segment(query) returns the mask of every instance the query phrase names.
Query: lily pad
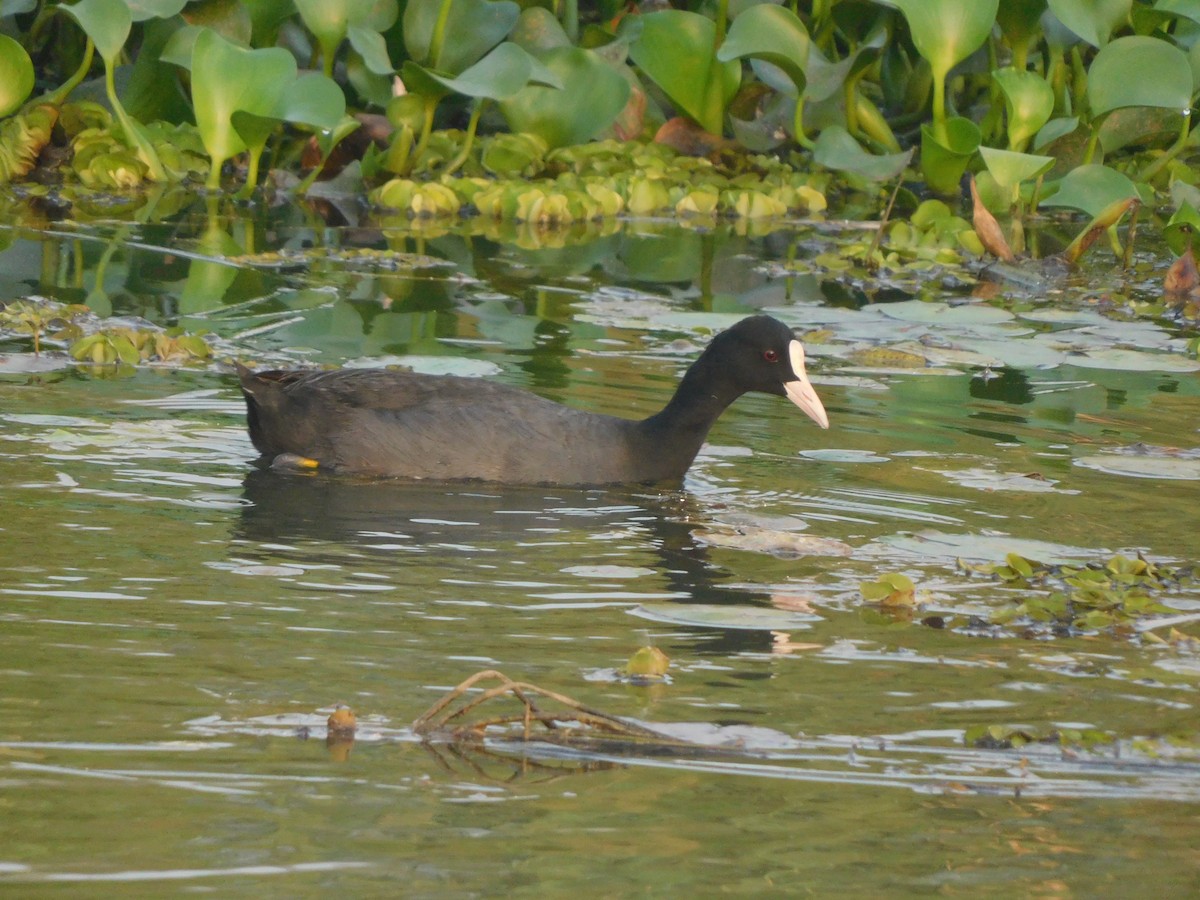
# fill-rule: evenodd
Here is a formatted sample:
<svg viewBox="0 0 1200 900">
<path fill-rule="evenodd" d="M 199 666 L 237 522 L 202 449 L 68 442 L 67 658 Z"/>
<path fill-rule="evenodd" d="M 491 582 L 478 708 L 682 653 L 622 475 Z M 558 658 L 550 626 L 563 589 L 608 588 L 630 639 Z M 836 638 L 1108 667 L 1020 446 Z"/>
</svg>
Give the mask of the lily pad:
<svg viewBox="0 0 1200 900">
<path fill-rule="evenodd" d="M 1056 488 L 1058 481 L 1043 477 L 1035 473 L 1005 473 L 979 467 L 957 470 L 933 470 L 959 485 L 986 491 L 1009 491 L 1033 493 L 1058 493 L 1077 494 L 1079 491 Z"/>
<path fill-rule="evenodd" d="M 1068 355 L 1064 360 L 1064 364 L 1084 368 L 1129 371 L 1186 373 L 1200 370 L 1200 360 L 1192 359 L 1182 356 L 1163 353 L 1153 353 L 1121 348 L 1105 348 L 1107 349 L 1090 350 L 1085 353 Z"/>
<path fill-rule="evenodd" d="M 1101 549 L 1092 550 L 1049 542 L 1016 538 L 1003 535 L 951 534 L 930 530 L 915 533 L 891 535 L 880 538 L 878 542 L 894 549 L 920 556 L 952 560 L 960 558 L 977 561 L 1004 562 L 1010 553 L 1047 564 L 1081 564 L 1109 552 Z"/>
<path fill-rule="evenodd" d="M 880 463 L 891 461 L 888 457 L 878 455 L 870 451 L 846 449 L 833 449 L 828 448 L 813 450 L 801 450 L 799 456 L 818 461 L 837 463 Z"/>
<path fill-rule="evenodd" d="M 746 630 L 795 631 L 809 628 L 813 622 L 821 621 L 821 617 L 816 615 L 747 606 L 664 603 L 646 603 L 629 610 L 630 614 L 662 623 L 700 627 Z"/>
<path fill-rule="evenodd" d="M 994 307 L 977 303 L 952 306 L 946 303 L 913 300 L 896 303 L 890 303 L 880 307 L 883 314 L 891 318 L 912 323 L 965 326 L 983 324 L 993 324 L 1012 320 L 1014 316 L 1007 311 Z"/>
<path fill-rule="evenodd" d="M 1110 474 L 1141 478 L 1200 481 L 1200 458 L 1187 458 L 1164 456 L 1101 454 L 1076 458 L 1073 462 L 1077 466 Z"/>
<path fill-rule="evenodd" d="M 612 565 L 582 565 L 568 567 L 560 570 L 564 573 L 586 578 L 601 579 L 629 579 L 655 574 L 655 570 L 643 567 Z"/>
<path fill-rule="evenodd" d="M 75 364 L 74 360 L 68 357 L 43 353 L 39 355 L 29 354 L 0 354 L 0 374 L 30 374 L 56 371 L 69 368 Z"/>
</svg>

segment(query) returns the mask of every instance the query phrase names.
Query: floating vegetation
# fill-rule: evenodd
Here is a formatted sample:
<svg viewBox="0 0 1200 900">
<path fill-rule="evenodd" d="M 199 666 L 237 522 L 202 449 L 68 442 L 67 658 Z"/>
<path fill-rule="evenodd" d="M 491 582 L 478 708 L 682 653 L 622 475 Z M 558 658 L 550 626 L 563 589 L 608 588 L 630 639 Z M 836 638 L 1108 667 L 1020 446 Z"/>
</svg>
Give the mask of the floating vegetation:
<svg viewBox="0 0 1200 900">
<path fill-rule="evenodd" d="M 676 216 L 682 219 L 748 218 L 752 219 L 778 218 L 794 214 L 817 215 L 825 210 L 824 177 L 801 171 L 783 160 L 759 156 L 739 158 L 734 166 L 719 165 L 710 160 L 681 155 L 667 146 L 607 141 L 548 152 L 544 158 L 523 158 L 519 173 L 510 174 L 486 170 L 488 161 L 498 154 L 485 140 L 477 163 L 465 165 L 460 175 L 421 180 L 410 176 L 392 179 L 370 193 L 371 201 L 382 207 L 402 211 L 415 218 L 451 218 L 463 215 L 555 227 L 627 214 L 638 216 Z M 495 137 L 507 147 L 513 135 Z"/>
<path fill-rule="evenodd" d="M 1132 559 L 1119 554 L 1103 563 L 1084 565 L 1045 565 L 1011 552 L 1003 564 L 973 564 L 960 561 L 960 566 L 967 571 L 992 576 L 1009 588 L 1023 589 L 1016 605 L 995 613 L 991 619 L 995 624 L 1023 626 L 1037 631 L 1067 628 L 1072 632 L 1114 631 L 1127 633 L 1132 628 L 1154 627 L 1152 618 L 1178 612 L 1162 602 L 1172 591 L 1196 586 L 1195 572 L 1191 567 L 1175 568 L 1158 565 L 1139 556 Z"/>
<path fill-rule="evenodd" d="M 75 360 L 96 365 L 136 365 L 143 362 L 181 364 L 209 360 L 213 351 L 204 335 L 188 333 L 180 328 L 162 328 L 147 322 L 135 321 L 125 324 L 106 323 L 84 305 L 68 305 L 41 298 L 13 302 L 0 309 L 0 339 L 7 334 L 30 337 L 34 357 L 38 356 L 47 342 L 62 348 Z"/>
<path fill-rule="evenodd" d="M 641 684 L 663 681 L 667 676 L 670 664 L 670 659 L 660 648 L 652 646 L 644 646 L 635 652 L 621 671 L 622 675 L 632 683 Z"/>
<path fill-rule="evenodd" d="M 1019 749 L 1029 744 L 1037 743 L 1072 748 L 1091 749 L 1114 742 L 1116 735 L 1096 729 L 1067 728 L 1061 727 L 1035 728 L 1022 725 L 976 725 L 966 729 L 963 736 L 964 744 L 980 749 L 997 750 Z"/>
</svg>

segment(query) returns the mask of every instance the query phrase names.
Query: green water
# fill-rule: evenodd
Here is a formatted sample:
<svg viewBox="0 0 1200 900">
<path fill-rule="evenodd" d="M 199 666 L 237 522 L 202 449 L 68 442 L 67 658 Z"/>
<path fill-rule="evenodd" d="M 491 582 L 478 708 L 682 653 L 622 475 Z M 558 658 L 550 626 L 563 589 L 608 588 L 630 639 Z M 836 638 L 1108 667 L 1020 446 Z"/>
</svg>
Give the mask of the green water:
<svg viewBox="0 0 1200 900">
<path fill-rule="evenodd" d="M 330 363 L 385 356 L 499 379 L 584 408 L 634 416 L 659 408 L 710 329 L 762 308 L 809 332 L 810 369 L 833 423 L 824 433 L 778 398 L 745 397 L 722 419 L 682 489 L 559 489 L 352 483 L 255 471 L 235 380 L 226 365 L 107 372 L 69 365 L 28 375 L 28 338 L 0 334 L 0 608 L 0 894 L 146 896 L 205 891 L 233 896 L 754 895 L 1184 896 L 1200 888 L 1196 693 L 1200 664 L 1193 642 L 1151 644 L 1136 628 L 1169 637 L 1148 619 L 1118 634 L 989 625 L 1021 593 L 957 567 L 957 557 L 1000 560 L 1008 548 L 1101 562 L 1119 551 L 1181 566 L 1197 558 L 1200 379 L 1184 346 L 1195 325 L 1128 314 L 1128 305 L 1153 296 L 1150 261 L 1138 283 L 1076 283 L 1053 305 L 1038 296 L 991 303 L 991 319 L 958 287 L 924 305 L 865 303 L 880 296 L 782 266 L 824 240 L 803 227 L 756 238 L 631 227 L 578 249 L 538 250 L 449 235 L 417 240 L 365 228 L 321 228 L 297 214 L 223 225 L 241 251 L 327 245 L 415 251 L 441 264 L 383 272 L 381 261 L 311 260 L 278 270 L 214 256 L 198 222 L 4 231 L 0 301 L 38 295 L 215 334 L 221 360 Z M 492 668 L 697 742 L 690 752 L 623 756 L 601 749 L 421 744 L 408 725 L 457 681 Z M 1109 736 L 1097 746 L 989 748 L 964 744 L 964 730 L 983 725 L 1091 729 Z M 922 606 L 912 620 L 890 620 L 863 603 L 858 584 L 897 571 L 913 578 Z M 1020 353 L 1006 368 L 940 358 L 922 369 L 886 368 L 863 352 L 907 341 L 937 352 Z M 670 683 L 639 688 L 614 672 L 645 643 L 671 656 Z M 1200 596 L 1188 582 L 1167 594 L 1157 620 L 1196 635 Z M 325 747 L 325 718 L 338 702 L 355 708 L 360 729 L 349 755 Z M 768 627 L 735 627 L 764 609 L 783 617 Z M 843 542 L 847 555 L 804 544 L 808 537 Z"/>
</svg>

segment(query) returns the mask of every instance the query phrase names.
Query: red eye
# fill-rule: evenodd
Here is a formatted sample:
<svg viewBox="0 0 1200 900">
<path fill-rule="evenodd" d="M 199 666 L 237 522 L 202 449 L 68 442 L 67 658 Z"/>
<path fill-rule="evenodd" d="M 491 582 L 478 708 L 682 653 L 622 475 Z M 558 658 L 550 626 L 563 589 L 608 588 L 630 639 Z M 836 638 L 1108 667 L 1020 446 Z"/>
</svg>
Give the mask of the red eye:
<svg viewBox="0 0 1200 900">
<path fill-rule="evenodd" d="M 777 351 L 773 349 L 767 349 L 762 352 L 762 357 L 768 362 L 773 363 L 778 361 L 779 355 Z"/>
</svg>

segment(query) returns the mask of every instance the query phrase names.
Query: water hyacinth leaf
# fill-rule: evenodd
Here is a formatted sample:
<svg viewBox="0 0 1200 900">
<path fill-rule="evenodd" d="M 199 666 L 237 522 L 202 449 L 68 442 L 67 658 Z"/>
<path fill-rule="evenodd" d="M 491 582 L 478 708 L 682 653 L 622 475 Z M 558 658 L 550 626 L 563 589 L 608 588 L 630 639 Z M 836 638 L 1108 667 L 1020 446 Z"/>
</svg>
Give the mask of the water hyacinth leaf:
<svg viewBox="0 0 1200 900">
<path fill-rule="evenodd" d="M 1075 208 L 1096 217 L 1114 203 L 1122 200 L 1140 197 L 1136 185 L 1124 174 L 1106 166 L 1093 164 L 1077 167 L 1056 183 L 1057 191 L 1041 200 L 1040 206 Z"/>
<path fill-rule="evenodd" d="M 22 46 L 14 39 L 6 35 L 0 34 L 0 118 L 10 115 L 20 107 L 32 92 L 34 85 L 34 71 L 31 58 Z"/>
<path fill-rule="evenodd" d="M 505 42 L 498 45 L 480 61 L 454 77 L 440 75 L 435 72 L 428 72 L 429 76 L 453 92 L 472 97 L 506 101 L 531 81 L 557 89 L 564 87 L 562 78 L 513 42 Z"/>
<path fill-rule="evenodd" d="M 1103 47 L 1117 27 L 1128 20 L 1133 0 L 1048 0 L 1049 9 L 1064 26 L 1081 39 L 1098 48 Z"/>
<path fill-rule="evenodd" d="M 1155 11 L 1162 13 L 1187 19 L 1193 22 L 1200 23 L 1200 0 L 1157 0 L 1153 7 Z"/>
<path fill-rule="evenodd" d="M 1006 68 L 993 73 L 993 80 L 1005 95 L 1007 115 L 1007 130 L 1010 150 L 1023 151 L 1033 137 L 1045 126 L 1053 112 L 1054 102 L 1053 90 L 1045 79 L 1032 72 Z"/>
<path fill-rule="evenodd" d="M 931 64 L 935 77 L 944 76 L 953 66 L 965 59 L 983 44 L 991 31 L 997 15 L 999 0 L 978 0 L 968 3 L 957 0 L 889 0 L 890 4 L 900 9 L 907 22 L 917 51 Z"/>
<path fill-rule="evenodd" d="M 966 4 L 960 0 L 887 0 L 899 9 L 908 23 L 915 48 L 931 67 L 933 79 L 933 133 L 938 144 L 945 148 L 954 147 L 960 138 L 949 134 L 945 103 L 945 83 L 951 69 L 969 56 L 985 42 L 995 23 L 999 0 L 975 0 Z"/>
<path fill-rule="evenodd" d="M 136 153 L 140 162 L 145 166 L 147 176 L 156 181 L 166 181 L 168 176 L 144 127 L 129 116 L 116 92 L 114 73 L 117 60 L 130 34 L 132 23 L 129 7 L 121 0 L 82 0 L 74 6 L 63 8 L 79 23 L 101 56 L 105 66 L 105 90 L 110 104 L 120 123 L 126 142 Z"/>
<path fill-rule="evenodd" d="M 208 185 L 211 189 L 218 185 L 221 165 L 228 159 L 248 148 L 233 125 L 232 115 L 239 110 L 261 117 L 273 117 L 283 92 L 296 80 L 297 69 L 294 57 L 282 48 L 247 49 L 236 46 L 216 33 L 207 29 L 197 36 L 193 50 L 192 71 L 206 73 L 204 78 L 193 77 L 193 101 L 198 129 L 212 163 Z"/>
<path fill-rule="evenodd" d="M 871 181 L 886 181 L 896 178 L 910 163 L 915 148 L 900 153 L 877 156 L 866 152 L 858 142 L 841 125 L 832 125 L 823 130 L 815 143 L 813 159 L 816 163 L 830 169 L 849 172 Z"/>
<path fill-rule="evenodd" d="M 179 14 L 190 0 L 125 0 L 131 14 L 132 21 L 140 22 L 155 18 L 167 19 Z"/>
<path fill-rule="evenodd" d="M 630 86 L 622 76 L 593 52 L 573 47 L 552 49 L 540 55 L 540 61 L 548 72 L 562 83 L 561 89 L 531 83 L 500 103 L 500 108 L 512 131 L 536 134 L 552 148 L 585 143 L 609 127 L 624 107 L 630 92 Z"/>
<path fill-rule="evenodd" d="M 1056 141 L 1075 132 L 1081 120 L 1077 117 L 1061 117 L 1050 120 L 1039 130 L 1034 140 L 1034 150 L 1040 150 L 1047 147 Z"/>
<path fill-rule="evenodd" d="M 74 18 L 93 42 L 97 51 L 108 65 L 113 64 L 128 38 L 132 27 L 132 19 L 129 7 L 123 0 L 81 0 L 76 5 L 60 7 Z"/>
<path fill-rule="evenodd" d="M 572 42 L 554 14 L 542 7 L 533 6 L 523 10 L 516 24 L 508 35 L 510 40 L 532 53 L 557 47 L 571 46 Z"/>
<path fill-rule="evenodd" d="M 391 64 L 387 50 L 386 42 L 382 34 L 375 30 L 361 25 L 352 24 L 347 27 L 347 34 L 351 47 L 358 53 L 367 69 L 377 75 L 390 75 L 395 71 L 395 67 Z"/>
<path fill-rule="evenodd" d="M 984 147 L 980 147 L 980 153 L 990 173 L 1000 185 L 1014 190 L 1020 183 L 1034 179 L 1050 170 L 1057 161 L 1053 157 L 1030 154 Z"/>
<path fill-rule="evenodd" d="M 625 23 L 636 20 L 620 33 L 632 36 L 628 55 L 645 76 L 651 79 L 682 112 L 713 134 L 722 133 L 725 108 L 736 92 L 741 80 L 741 65 L 736 61 L 721 62 L 713 55 L 716 36 L 714 21 L 704 16 L 679 10 L 667 10 L 634 17 L 627 17 Z"/>
<path fill-rule="evenodd" d="M 520 6 L 508 0 L 427 0 L 410 0 L 404 9 L 403 32 L 406 49 L 412 60 L 450 74 L 458 74 L 482 58 L 488 51 L 506 37 L 519 18 Z M 445 17 L 440 26 L 444 35 L 452 35 L 454 40 L 447 40 L 439 47 L 433 46 L 440 19 L 446 6 Z"/>
<path fill-rule="evenodd" d="M 1040 36 L 1040 17 L 1046 9 L 1046 0 L 1007 0 L 998 7 L 996 21 L 1004 38 L 1017 56 L 1024 58 L 1026 48 Z M 1017 69 L 1024 69 L 1019 64 Z"/>
<path fill-rule="evenodd" d="M 745 10 L 735 18 L 717 54 L 717 61 L 727 62 L 748 57 L 765 60 L 785 72 L 792 82 L 798 95 L 803 93 L 807 82 L 806 70 L 812 42 L 804 25 L 789 8 L 767 4 L 758 4 Z"/>
<path fill-rule="evenodd" d="M 192 58 L 195 42 L 200 33 L 206 30 L 204 26 L 185 24 L 180 27 L 173 33 L 164 46 L 159 57 L 162 62 L 173 64 L 190 71 L 192 64 Z"/>
<path fill-rule="evenodd" d="M 372 0 L 339 0 L 333 3 L 326 0 L 293 0 L 305 26 L 316 38 L 321 48 L 324 71 L 328 75 L 332 73 L 334 59 L 337 49 L 346 36 L 351 23 L 357 23 L 371 15 L 374 4 Z"/>
<path fill-rule="evenodd" d="M 1185 200 L 1172 216 L 1164 230 L 1164 236 L 1171 250 L 1177 255 L 1182 255 L 1194 244 L 1196 235 L 1200 233 L 1200 212 L 1190 203 Z"/>
<path fill-rule="evenodd" d="M 345 115 L 345 96 L 340 87 L 333 80 L 318 72 L 306 72 L 285 87 L 274 108 L 274 113 L 280 120 L 308 126 L 324 131 L 330 131 L 338 127 Z"/>
<path fill-rule="evenodd" d="M 968 163 L 980 146 L 982 137 L 978 126 L 970 120 L 963 117 L 954 117 L 945 122 L 944 139 L 940 139 L 936 128 L 928 125 L 922 125 L 921 168 L 929 187 L 936 192 L 947 195 L 956 193 Z"/>
<path fill-rule="evenodd" d="M 1089 101 L 1094 117 L 1122 107 L 1156 107 L 1182 111 L 1190 107 L 1193 84 L 1191 66 L 1185 53 L 1169 42 L 1155 38 L 1140 36 L 1126 36 L 1118 39 L 1107 45 L 1097 54 L 1088 71 L 1087 88 Z"/>
</svg>

